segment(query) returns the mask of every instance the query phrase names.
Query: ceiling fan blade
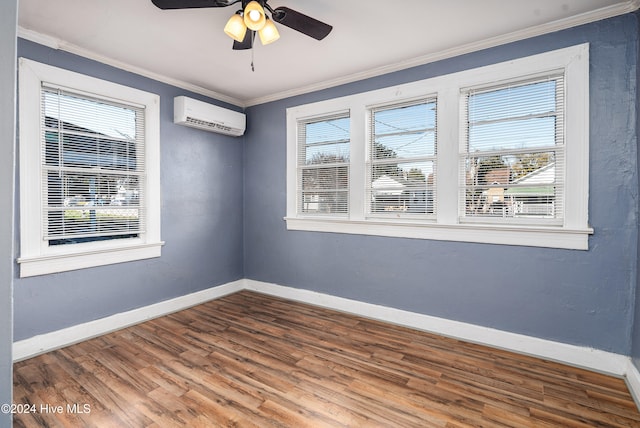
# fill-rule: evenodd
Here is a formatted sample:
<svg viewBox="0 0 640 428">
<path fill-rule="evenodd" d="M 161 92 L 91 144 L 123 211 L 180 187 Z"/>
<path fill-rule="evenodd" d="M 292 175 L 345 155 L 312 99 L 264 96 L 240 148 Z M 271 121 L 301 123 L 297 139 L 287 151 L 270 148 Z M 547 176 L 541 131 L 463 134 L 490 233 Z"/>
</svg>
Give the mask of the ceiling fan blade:
<svg viewBox="0 0 640 428">
<path fill-rule="evenodd" d="M 233 46 L 233 50 L 244 50 L 251 49 L 253 45 L 253 43 L 255 39 L 255 32 L 251 30 L 247 30 L 244 38 L 242 42 L 237 42 L 239 41 L 234 40 Z"/>
<path fill-rule="evenodd" d="M 163 10 L 170 9 L 200 8 L 215 7 L 226 7 L 231 5 L 240 1 L 241 0 L 151 0 L 154 5 Z"/>
<path fill-rule="evenodd" d="M 291 28 L 309 36 L 317 40 L 321 40 L 327 36 L 331 31 L 333 27 L 332 26 L 310 17 L 287 7 L 277 7 L 272 14 L 272 19 L 276 22 Z"/>
</svg>

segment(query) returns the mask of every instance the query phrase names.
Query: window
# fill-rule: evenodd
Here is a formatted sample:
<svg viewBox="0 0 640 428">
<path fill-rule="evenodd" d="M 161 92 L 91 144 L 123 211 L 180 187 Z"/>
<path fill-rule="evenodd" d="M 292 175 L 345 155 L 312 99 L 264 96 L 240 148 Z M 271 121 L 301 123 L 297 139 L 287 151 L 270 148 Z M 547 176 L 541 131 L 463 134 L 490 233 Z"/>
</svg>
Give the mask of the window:
<svg viewBox="0 0 640 428">
<path fill-rule="evenodd" d="M 144 110 L 138 107 L 107 102 L 60 89 L 43 86 L 43 97 L 42 102 L 44 113 L 41 118 L 41 141 L 43 152 L 41 170 L 44 194 L 43 219 L 44 231 L 43 238 L 52 246 L 112 239 L 135 238 L 145 231 L 144 199 L 139 196 L 144 194 L 142 177 L 144 173 Z"/>
<path fill-rule="evenodd" d="M 289 108 L 287 114 L 287 229 L 299 230 L 575 249 L 588 249 L 588 235 L 594 232 L 588 225 L 588 147 L 589 116 L 588 43 L 520 59 L 360 94 Z M 321 129 L 337 118 L 331 112 L 341 112 L 340 136 L 311 138 L 307 133 L 313 124 Z M 313 150 L 323 153 L 326 164 L 311 161 Z M 314 179 L 305 181 L 304 173 Z"/>
<path fill-rule="evenodd" d="M 349 146 L 350 140 L 348 112 L 325 117 L 299 121 L 299 128 L 298 187 L 300 191 L 299 199 L 300 205 L 299 212 L 303 214 L 347 215 L 349 207 L 348 203 L 349 191 Z"/>
<path fill-rule="evenodd" d="M 158 97 L 152 94 L 20 58 L 20 177 L 21 223 L 21 276 L 29 276 L 159 256 L 162 243 L 159 238 L 159 136 Z"/>
<path fill-rule="evenodd" d="M 466 147 L 461 155 L 460 200 L 460 212 L 465 221 L 477 220 L 508 221 L 524 224 L 538 224 L 561 225 L 564 205 L 564 83 L 563 74 L 552 74 L 544 77 L 509 83 L 487 88 L 468 89 L 463 92 L 466 116 L 461 134 L 465 136 Z"/>
<path fill-rule="evenodd" d="M 436 153 L 436 102 L 433 98 L 394 105 L 371 108 L 369 114 L 368 178 L 367 182 L 368 212 L 371 217 L 389 217 L 412 216 L 426 218 L 433 217 L 435 199 L 434 188 Z"/>
</svg>

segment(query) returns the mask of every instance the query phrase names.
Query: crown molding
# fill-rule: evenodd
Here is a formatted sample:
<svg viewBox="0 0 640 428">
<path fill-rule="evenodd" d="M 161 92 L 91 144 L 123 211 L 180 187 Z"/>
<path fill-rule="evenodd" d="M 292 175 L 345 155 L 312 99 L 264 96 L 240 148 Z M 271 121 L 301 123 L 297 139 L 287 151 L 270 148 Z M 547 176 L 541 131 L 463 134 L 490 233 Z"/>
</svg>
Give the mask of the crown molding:
<svg viewBox="0 0 640 428">
<path fill-rule="evenodd" d="M 581 14 L 498 36 L 485 39 L 429 54 L 424 55 L 407 60 L 334 79 L 281 92 L 262 97 L 245 100 L 246 107 L 262 104 L 329 88 L 370 78 L 446 59 L 534 37 L 590 23 L 636 11 L 640 8 L 640 0 L 629 0 L 617 4 Z"/>
<path fill-rule="evenodd" d="M 18 26 L 18 37 L 58 50 L 61 50 L 120 69 L 129 72 L 199 94 L 243 108 L 246 106 L 243 101 L 233 97 L 176 79 L 139 67 L 105 56 L 97 54 L 91 51 L 60 39 Z"/>
</svg>

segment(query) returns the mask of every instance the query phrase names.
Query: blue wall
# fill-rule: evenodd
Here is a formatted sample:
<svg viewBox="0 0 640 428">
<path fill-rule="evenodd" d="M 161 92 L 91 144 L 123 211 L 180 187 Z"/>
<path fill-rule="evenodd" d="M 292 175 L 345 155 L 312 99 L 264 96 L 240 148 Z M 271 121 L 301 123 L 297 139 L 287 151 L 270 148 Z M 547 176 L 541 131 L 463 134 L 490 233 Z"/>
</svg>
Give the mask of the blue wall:
<svg viewBox="0 0 640 428">
<path fill-rule="evenodd" d="M 162 239 L 166 242 L 160 258 L 16 280 L 14 294 L 15 303 L 14 326 L 15 341 L 56 330 L 190 293 L 243 278 L 242 223 L 242 171 L 243 139 L 224 136 L 173 124 L 173 97 L 179 95 L 188 95 L 215 103 L 219 103 L 177 88 L 83 58 L 23 40 L 18 40 L 18 55 L 49 64 L 158 94 L 161 98 L 161 159 Z"/>
<path fill-rule="evenodd" d="M 631 355 L 636 368 L 640 369 L 640 275 L 638 275 L 638 271 L 640 268 L 640 251 L 638 251 L 638 259 L 636 267 L 636 279 L 635 302 L 635 311 L 632 335 L 632 350 Z M 640 90 L 636 92 L 636 129 L 638 133 L 638 139 L 637 143 L 640 148 Z M 639 59 L 636 69 L 636 82 L 640 82 L 640 61 Z M 638 167 L 640 170 L 640 150 L 638 150 Z M 640 12 L 636 12 L 635 16 L 640 23 Z M 637 47 L 638 51 L 638 56 L 640 59 L 640 42 Z M 639 212 L 640 212 L 640 200 L 635 202 L 637 203 Z M 638 235 L 639 241 L 638 248 L 640 248 L 640 232 Z M 640 190 L 640 173 L 638 187 Z M 637 223 L 640 227 L 640 218 Z"/>
<path fill-rule="evenodd" d="M 245 150 L 244 235 L 245 277 L 305 289 L 562 342 L 630 355 L 636 281 L 638 234 L 638 190 L 636 132 L 636 68 L 638 57 L 638 24 L 634 14 L 623 16 L 434 63 L 339 87 L 252 107 L 247 111 L 253 126 Z M 286 212 L 285 177 L 285 111 L 288 107 L 417 80 L 578 44 L 590 41 L 590 225 L 595 229 L 588 251 L 580 251 L 292 231 L 287 231 L 283 218 Z"/>
<path fill-rule="evenodd" d="M 6 201 L 12 201 L 14 194 L 14 182 L 13 173 L 15 161 L 15 112 L 16 108 L 14 95 L 16 87 L 15 58 L 16 50 L 17 10 L 17 0 L 0 2 L 0 92 L 3 96 L 0 100 L 0 199 L 4 201 L 0 206 L 0 265 L 0 404 L 12 403 L 12 368 L 13 306 L 12 297 L 13 275 L 13 232 L 12 215 L 13 205 Z M 11 415 L 0 411 L 0 427 L 11 427 Z"/>
</svg>

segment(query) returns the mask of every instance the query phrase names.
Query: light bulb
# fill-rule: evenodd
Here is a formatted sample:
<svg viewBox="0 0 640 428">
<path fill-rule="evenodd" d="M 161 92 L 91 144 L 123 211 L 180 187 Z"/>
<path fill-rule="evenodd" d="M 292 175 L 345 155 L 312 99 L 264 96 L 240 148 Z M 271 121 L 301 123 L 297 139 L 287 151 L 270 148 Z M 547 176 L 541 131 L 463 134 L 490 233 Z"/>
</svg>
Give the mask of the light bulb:
<svg viewBox="0 0 640 428">
<path fill-rule="evenodd" d="M 266 21 L 266 16 L 263 8 L 259 2 L 253 0 L 247 4 L 244 10 L 244 23 L 250 30 L 257 31 L 261 30 L 264 26 Z"/>
<path fill-rule="evenodd" d="M 259 22 L 261 17 L 261 15 L 259 11 L 255 10 L 251 10 L 250 12 L 249 10 L 249 17 L 252 22 Z"/>
</svg>

